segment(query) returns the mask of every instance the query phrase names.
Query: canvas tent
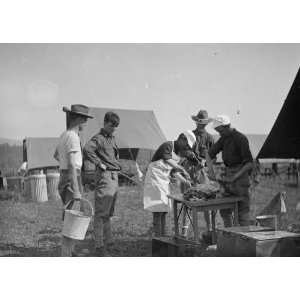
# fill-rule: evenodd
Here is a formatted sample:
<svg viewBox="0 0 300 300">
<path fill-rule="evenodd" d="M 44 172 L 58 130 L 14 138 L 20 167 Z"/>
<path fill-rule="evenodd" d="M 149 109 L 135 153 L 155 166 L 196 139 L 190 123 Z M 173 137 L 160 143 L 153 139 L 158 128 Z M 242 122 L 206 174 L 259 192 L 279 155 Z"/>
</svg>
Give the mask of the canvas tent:
<svg viewBox="0 0 300 300">
<path fill-rule="evenodd" d="M 280 112 L 263 146 L 258 155 L 259 159 L 300 159 L 300 117 L 300 68 L 295 79 L 286 99 Z"/>
<path fill-rule="evenodd" d="M 23 144 L 23 161 L 27 161 L 28 165 L 28 170 L 46 168 L 58 167 L 58 163 L 53 156 L 55 152 L 56 147 L 58 140 L 58 138 L 33 137 L 29 137 L 24 139 Z"/>
<path fill-rule="evenodd" d="M 121 123 L 115 134 L 116 136 L 117 143 L 120 149 L 120 158 L 125 159 L 136 160 L 141 153 L 144 157 L 144 160 L 150 160 L 152 154 L 160 144 L 166 141 L 166 139 L 152 111 L 123 110 L 119 109 L 95 108 L 91 108 L 90 112 L 94 117 L 94 119 L 89 119 L 84 130 L 81 134 L 82 142 L 83 145 L 94 135 L 98 132 L 103 125 L 104 116 L 107 111 L 111 110 L 117 113 L 120 117 Z M 58 163 L 53 157 L 58 142 L 58 138 L 52 138 L 38 137 L 34 138 L 28 137 L 23 142 L 23 161 L 28 161 L 28 169 L 35 169 L 51 167 L 57 167 Z"/>
<path fill-rule="evenodd" d="M 82 140 L 84 144 L 93 136 L 98 133 L 103 124 L 104 116 L 107 111 L 113 111 L 119 115 L 120 119 L 120 124 L 115 133 L 117 145 L 120 149 L 120 158 L 136 160 L 140 150 L 146 150 L 148 153 L 148 160 L 151 154 L 159 147 L 159 145 L 167 140 L 158 124 L 158 123 L 153 111 L 128 110 L 122 109 L 98 108 L 93 107 L 90 109 L 90 113 L 95 119 L 89 119 L 85 128 L 81 135 Z"/>
</svg>

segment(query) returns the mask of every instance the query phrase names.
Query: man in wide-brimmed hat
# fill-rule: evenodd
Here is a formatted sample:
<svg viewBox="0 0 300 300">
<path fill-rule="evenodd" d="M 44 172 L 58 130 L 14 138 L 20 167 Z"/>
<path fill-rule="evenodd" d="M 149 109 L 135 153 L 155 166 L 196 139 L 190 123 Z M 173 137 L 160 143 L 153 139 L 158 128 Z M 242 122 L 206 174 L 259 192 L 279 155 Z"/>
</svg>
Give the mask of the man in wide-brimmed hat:
<svg viewBox="0 0 300 300">
<path fill-rule="evenodd" d="M 194 148 L 194 152 L 196 153 L 199 158 L 205 159 L 205 154 L 210 148 L 214 143 L 214 139 L 212 135 L 207 132 L 205 128 L 206 126 L 210 121 L 208 114 L 206 110 L 200 110 L 197 115 L 193 115 L 192 118 L 195 121 L 197 128 L 193 131 L 196 137 L 196 142 Z"/>
<path fill-rule="evenodd" d="M 196 129 L 192 132 L 195 134 L 196 138 L 196 142 L 194 147 L 193 150 L 197 156 L 200 161 L 202 161 L 203 166 L 205 165 L 206 157 L 208 151 L 212 146 L 214 144 L 214 140 L 213 136 L 206 131 L 206 127 L 210 121 L 210 119 L 206 110 L 199 110 L 198 114 L 191 116 L 191 118 L 195 121 L 196 125 Z M 210 229 L 210 217 L 208 212 L 204 212 L 204 216 L 206 223 L 208 232 Z M 204 168 L 200 171 L 202 172 L 206 172 Z"/>
<path fill-rule="evenodd" d="M 82 189 L 81 179 L 82 157 L 81 143 L 80 142 L 79 133 L 89 118 L 93 118 L 89 113 L 88 107 L 80 104 L 72 105 L 70 109 L 63 107 L 63 111 L 67 113 L 67 130 L 61 134 L 54 157 L 58 160 L 60 169 L 60 179 L 58 189 L 65 209 L 80 209 L 80 204 Z M 74 252 L 75 240 L 68 237 L 62 236 L 62 249 L 61 256 L 77 256 Z"/>
</svg>

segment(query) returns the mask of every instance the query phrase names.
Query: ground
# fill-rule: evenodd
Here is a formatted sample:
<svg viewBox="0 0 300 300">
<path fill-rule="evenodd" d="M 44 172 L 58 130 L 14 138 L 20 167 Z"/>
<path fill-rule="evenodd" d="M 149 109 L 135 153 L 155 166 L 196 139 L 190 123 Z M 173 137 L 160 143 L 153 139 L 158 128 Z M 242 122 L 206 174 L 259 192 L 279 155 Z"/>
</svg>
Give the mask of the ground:
<svg viewBox="0 0 300 300">
<path fill-rule="evenodd" d="M 50 200 L 45 203 L 36 203 L 24 198 L 17 193 L 2 193 L 0 199 L 0 227 L 1 231 L 0 240 L 0 256 L 60 256 L 60 244 L 62 223 L 61 219 L 62 211 L 62 206 L 60 201 Z M 120 190 L 115 215 L 112 220 L 112 224 L 115 242 L 110 252 L 111 256 L 151 256 L 152 214 L 143 210 L 142 195 L 140 187 L 129 187 L 121 187 Z M 266 203 L 280 191 L 287 191 L 287 199 L 288 221 L 291 222 L 295 221 L 297 217 L 295 210 L 295 206 L 300 199 L 299 188 L 290 180 L 278 178 L 270 178 L 266 179 L 262 179 L 258 185 L 252 188 L 251 215 L 253 220 Z M 78 243 L 78 250 L 91 248 L 91 231 L 89 230 L 86 240 Z M 172 235 L 173 229 L 171 215 L 168 215 L 168 235 Z M 93 200 L 93 193 L 91 192 L 86 195 L 89 199 Z M 222 226 L 221 218 L 218 218 L 217 226 Z M 204 230 L 204 223 L 201 217 L 201 225 Z"/>
</svg>

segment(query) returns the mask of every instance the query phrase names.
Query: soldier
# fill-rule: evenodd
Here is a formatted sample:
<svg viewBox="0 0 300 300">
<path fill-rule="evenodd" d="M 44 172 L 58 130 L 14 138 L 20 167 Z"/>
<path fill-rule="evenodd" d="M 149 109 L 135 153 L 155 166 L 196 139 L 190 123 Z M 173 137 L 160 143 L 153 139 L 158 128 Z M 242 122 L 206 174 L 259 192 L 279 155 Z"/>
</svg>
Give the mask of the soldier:
<svg viewBox="0 0 300 300">
<path fill-rule="evenodd" d="M 58 145 L 54 157 L 59 162 L 60 174 L 60 179 L 58 189 L 65 209 L 80 208 L 80 203 L 82 190 L 81 179 L 82 155 L 79 133 L 82 129 L 88 118 L 94 118 L 88 114 L 88 107 L 79 104 L 77 105 L 72 105 L 70 110 L 64 106 L 63 111 L 68 114 L 68 125 L 67 130 L 62 133 L 59 139 Z M 68 237 L 62 236 L 62 249 L 61 256 L 77 256 L 74 252 L 75 244 L 75 240 Z"/>
<path fill-rule="evenodd" d="M 193 131 L 196 137 L 196 142 L 194 147 L 194 151 L 198 157 L 198 158 L 205 159 L 206 155 L 206 153 L 211 147 L 214 143 L 214 139 L 212 135 L 207 132 L 205 128 L 210 121 L 209 117 L 208 119 L 208 114 L 206 110 L 200 110 L 197 115 L 193 116 L 192 117 L 196 124 L 197 128 Z"/>
<path fill-rule="evenodd" d="M 209 156 L 211 159 L 215 158 L 218 153 L 222 151 L 222 157 L 225 167 L 225 178 L 219 178 L 219 180 L 225 184 L 225 190 L 232 195 L 243 197 L 243 201 L 239 202 L 238 209 L 240 227 L 249 225 L 250 211 L 250 198 L 249 194 L 250 180 L 249 175 L 253 168 L 253 158 L 249 147 L 249 143 L 246 136 L 235 129 L 231 127 L 231 122 L 229 117 L 225 115 L 218 115 L 213 121 L 212 126 L 220 135 L 220 139 L 209 149 Z M 225 209 L 220 211 L 220 213 L 223 219 L 225 227 L 232 227 L 232 213 L 230 209 Z"/>
<path fill-rule="evenodd" d="M 204 166 L 206 158 L 207 153 L 214 143 L 214 139 L 212 135 L 207 132 L 205 128 L 210 121 L 208 114 L 206 110 L 200 110 L 197 115 L 192 116 L 192 119 L 195 121 L 197 128 L 193 131 L 196 137 L 196 142 L 193 150 L 198 157 L 202 161 Z M 209 212 L 204 212 L 204 216 L 206 223 L 208 232 L 210 229 L 210 217 Z"/>
<path fill-rule="evenodd" d="M 118 185 L 118 174 L 121 169 L 121 166 L 119 160 L 119 151 L 113 134 L 116 128 L 119 126 L 120 120 L 119 116 L 113 112 L 106 112 L 104 119 L 104 127 L 84 146 L 84 156 L 96 166 L 95 181 L 95 211 L 94 228 L 95 250 L 95 256 L 106 256 L 108 248 L 112 245 L 111 218 L 114 214 L 114 210 L 117 197 Z"/>
</svg>

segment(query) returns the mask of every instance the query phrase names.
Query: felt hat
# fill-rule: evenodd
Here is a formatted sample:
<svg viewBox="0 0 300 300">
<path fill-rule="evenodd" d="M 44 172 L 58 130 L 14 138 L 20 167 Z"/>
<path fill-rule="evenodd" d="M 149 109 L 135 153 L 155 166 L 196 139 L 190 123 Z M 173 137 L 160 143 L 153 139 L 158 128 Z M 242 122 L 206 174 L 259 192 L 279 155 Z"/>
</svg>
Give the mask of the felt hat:
<svg viewBox="0 0 300 300">
<path fill-rule="evenodd" d="M 79 104 L 73 104 L 75 105 L 71 105 L 71 108 L 63 107 L 63 111 L 67 113 L 75 114 L 88 118 L 92 118 L 94 117 L 89 114 L 89 108 L 87 106 Z"/>
<path fill-rule="evenodd" d="M 196 122 L 202 124 L 208 124 L 210 121 L 209 117 L 208 119 L 208 114 L 206 110 L 200 110 L 197 115 L 194 115 L 190 117 Z"/>
</svg>

